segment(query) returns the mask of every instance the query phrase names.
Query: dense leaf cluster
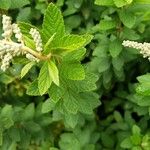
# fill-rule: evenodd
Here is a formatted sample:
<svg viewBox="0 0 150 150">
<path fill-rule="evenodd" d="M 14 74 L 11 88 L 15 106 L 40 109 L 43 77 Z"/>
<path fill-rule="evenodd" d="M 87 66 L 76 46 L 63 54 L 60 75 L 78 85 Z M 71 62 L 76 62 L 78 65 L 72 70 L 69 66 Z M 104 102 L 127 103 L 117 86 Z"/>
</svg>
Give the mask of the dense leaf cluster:
<svg viewBox="0 0 150 150">
<path fill-rule="evenodd" d="M 0 71 L 0 150 L 102 150 L 122 150 L 126 149 L 137 150 L 150 150 L 150 135 L 149 131 L 150 123 L 150 74 L 149 61 L 141 56 L 138 50 L 130 48 L 124 48 L 122 45 L 123 40 L 133 40 L 141 42 L 150 42 L 149 38 L 150 28 L 150 4 L 149 0 L 57 0 L 53 1 L 47 0 L 37 0 L 33 1 L 27 0 L 0 0 L 0 6 L 1 14 L 5 14 L 9 15 L 13 18 L 13 22 L 17 22 L 22 32 L 25 44 L 32 49 L 35 49 L 35 45 L 29 33 L 31 28 L 35 28 L 40 32 L 43 43 L 43 47 L 42 56 L 51 55 L 50 59 L 42 61 L 38 63 L 30 61 L 23 57 L 16 57 L 13 61 L 10 68 L 5 72 Z"/>
</svg>

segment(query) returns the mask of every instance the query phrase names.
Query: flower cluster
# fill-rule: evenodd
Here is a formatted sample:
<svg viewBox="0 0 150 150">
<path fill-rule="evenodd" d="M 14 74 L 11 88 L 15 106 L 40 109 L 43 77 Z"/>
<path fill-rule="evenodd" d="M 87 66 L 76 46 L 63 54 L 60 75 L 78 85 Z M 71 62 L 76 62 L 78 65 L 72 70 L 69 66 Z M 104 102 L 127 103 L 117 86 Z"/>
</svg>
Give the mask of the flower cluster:
<svg viewBox="0 0 150 150">
<path fill-rule="evenodd" d="M 44 50 L 42 48 L 42 40 L 40 34 L 36 29 L 32 28 L 30 29 L 30 33 L 36 45 L 36 50 L 40 52 L 40 51 Z"/>
<path fill-rule="evenodd" d="M 2 35 L 6 40 L 9 40 L 12 34 L 12 30 L 11 19 L 9 16 L 3 15 L 2 23 L 4 32 Z"/>
<path fill-rule="evenodd" d="M 13 33 L 15 33 L 15 36 L 18 41 L 18 42 L 22 42 L 23 41 L 23 37 L 20 29 L 17 24 L 13 23 L 15 24 L 12 25 Z"/>
<path fill-rule="evenodd" d="M 4 39 L 0 40 L 0 59 L 2 59 L 1 66 L 1 70 L 5 71 L 8 67 L 9 68 L 11 62 L 13 58 L 13 57 L 25 54 L 27 59 L 31 60 L 29 61 L 34 61 L 39 62 L 40 58 L 43 58 L 40 52 L 44 49 L 41 48 L 43 47 L 42 42 L 42 40 L 40 34 L 36 29 L 32 28 L 31 29 L 29 33 L 30 33 L 33 38 L 34 41 L 36 46 L 36 51 L 35 51 L 31 49 L 25 45 L 23 40 L 23 36 L 19 27 L 18 24 L 12 23 L 11 18 L 8 16 L 4 15 L 2 16 L 3 32 L 2 37 L 4 37 Z M 14 33 L 16 40 L 17 38 L 17 42 L 12 41 L 11 38 Z"/>
<path fill-rule="evenodd" d="M 147 42 L 141 43 L 140 43 L 132 41 L 126 40 L 128 41 L 123 41 L 122 45 L 126 47 L 135 48 L 135 49 L 139 49 L 141 54 L 142 54 L 144 58 L 148 58 L 150 62 L 150 43 L 145 43 Z"/>
</svg>

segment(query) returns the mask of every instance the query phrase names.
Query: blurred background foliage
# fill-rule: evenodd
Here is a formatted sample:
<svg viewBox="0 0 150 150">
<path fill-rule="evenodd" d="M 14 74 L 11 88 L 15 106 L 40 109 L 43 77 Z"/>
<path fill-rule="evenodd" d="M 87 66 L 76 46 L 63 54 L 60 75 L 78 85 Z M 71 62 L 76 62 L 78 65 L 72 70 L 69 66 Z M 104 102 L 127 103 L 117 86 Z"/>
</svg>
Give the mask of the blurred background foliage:
<svg viewBox="0 0 150 150">
<path fill-rule="evenodd" d="M 78 118 L 69 118 L 62 116 L 52 109 L 47 111 L 45 107 L 45 102 L 46 96 L 40 97 L 32 97 L 25 94 L 26 87 L 28 86 L 29 81 L 25 79 L 20 80 L 20 71 L 22 66 L 17 59 L 14 63 L 15 70 L 11 69 L 8 74 L 4 74 L 0 71 L 0 150 L 89 150 L 122 150 L 126 149 L 139 150 L 150 150 L 150 136 L 149 132 L 150 126 L 150 76 L 148 73 L 150 69 L 149 61 L 141 56 L 137 50 L 130 48 L 125 48 L 121 45 L 123 40 L 133 40 L 141 42 L 150 42 L 150 4 L 149 0 L 0 0 L 0 10 L 1 14 L 7 14 L 13 17 L 13 21 L 18 21 L 29 22 L 39 27 L 41 26 L 44 12 L 50 2 L 55 3 L 61 10 L 64 17 L 67 32 L 78 34 L 89 33 L 95 36 L 92 41 L 87 47 L 87 52 L 85 57 L 82 62 L 87 67 L 88 71 L 92 72 L 98 75 L 97 88 L 97 92 L 100 96 L 101 106 L 94 111 L 93 115 L 82 115 Z M 34 79 L 37 70 L 32 70 L 29 75 Z M 69 119 L 69 125 L 66 123 Z M 53 107 L 51 103 L 50 107 Z"/>
</svg>

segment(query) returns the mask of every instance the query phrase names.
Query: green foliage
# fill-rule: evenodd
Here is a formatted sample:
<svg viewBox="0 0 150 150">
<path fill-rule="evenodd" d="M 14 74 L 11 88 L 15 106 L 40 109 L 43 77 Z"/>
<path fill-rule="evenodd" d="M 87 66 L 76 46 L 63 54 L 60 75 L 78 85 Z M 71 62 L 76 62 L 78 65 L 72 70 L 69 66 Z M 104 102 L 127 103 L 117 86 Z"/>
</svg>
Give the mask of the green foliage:
<svg viewBox="0 0 150 150">
<path fill-rule="evenodd" d="M 52 3 L 48 0 L 37 0 L 33 1 L 25 0 L 0 0 L 0 7 L 2 15 L 5 13 L 13 17 L 13 22 L 17 21 L 21 30 L 25 44 L 30 48 L 34 50 L 36 46 L 29 32 L 31 28 L 36 28 L 42 36 L 43 50 L 40 55 L 45 56 L 49 56 L 49 59 L 45 59 L 38 62 L 29 62 L 26 58 L 20 57 L 15 58 L 7 72 L 0 71 L 0 150 L 126 150 L 149 150 L 150 144 L 149 121 L 150 123 L 150 88 L 149 61 L 141 57 L 138 50 L 130 48 L 124 48 L 122 45 L 123 40 L 131 40 L 143 42 L 150 42 L 149 38 L 150 28 L 150 4 L 149 0 L 57 0 Z M 0 28 L 0 33 L 4 32 Z"/>
</svg>

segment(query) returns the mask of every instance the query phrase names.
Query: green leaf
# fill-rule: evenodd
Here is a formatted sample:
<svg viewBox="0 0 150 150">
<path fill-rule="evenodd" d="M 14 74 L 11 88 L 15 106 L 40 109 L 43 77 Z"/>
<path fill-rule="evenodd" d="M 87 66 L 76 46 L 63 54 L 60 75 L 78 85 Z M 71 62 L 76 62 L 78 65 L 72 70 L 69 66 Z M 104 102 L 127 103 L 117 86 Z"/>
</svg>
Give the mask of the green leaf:
<svg viewBox="0 0 150 150">
<path fill-rule="evenodd" d="M 99 100 L 99 96 L 95 93 L 89 92 L 85 93 L 87 92 L 83 93 L 81 93 L 80 96 L 79 101 L 78 99 L 79 111 L 86 114 L 92 114 L 93 113 L 93 109 L 100 105 L 101 104 Z"/>
<path fill-rule="evenodd" d="M 117 40 L 112 41 L 109 46 L 109 51 L 111 56 L 113 57 L 117 57 L 120 53 L 122 50 L 122 42 L 120 40 L 116 39 Z"/>
<path fill-rule="evenodd" d="M 83 47 L 86 42 L 86 38 L 85 40 L 82 36 L 74 35 L 67 35 L 65 36 L 60 39 L 56 41 L 57 40 L 53 41 L 54 42 L 50 45 L 52 46 L 49 48 L 53 49 L 51 50 L 57 52 L 58 50 L 63 52 L 67 51 L 68 52 L 76 50 L 82 47 Z"/>
<path fill-rule="evenodd" d="M 53 82 L 58 86 L 59 86 L 59 72 L 57 68 L 57 67 L 54 62 L 50 61 L 48 61 L 48 68 L 49 74 Z"/>
<path fill-rule="evenodd" d="M 135 0 L 135 3 L 144 4 L 150 4 L 150 1 L 148 0 Z"/>
<path fill-rule="evenodd" d="M 5 9 L 8 10 L 9 9 L 11 4 L 11 0 L 0 0 L 0 7 L 1 9 Z"/>
<path fill-rule="evenodd" d="M 24 125 L 26 129 L 27 130 L 31 132 L 39 132 L 41 129 L 40 125 L 36 123 L 33 121 L 27 121 L 29 122 L 25 122 Z"/>
<path fill-rule="evenodd" d="M 20 21 L 29 22 L 31 15 L 31 7 L 24 7 L 26 8 L 22 8 L 19 13 L 17 17 L 17 21 Z"/>
<path fill-rule="evenodd" d="M 29 86 L 26 93 L 29 95 L 34 96 L 40 95 L 40 93 L 38 87 L 38 80 L 36 80 L 32 82 Z"/>
<path fill-rule="evenodd" d="M 44 19 L 42 27 L 43 37 L 45 44 L 49 39 L 49 38 L 53 36 L 53 34 L 56 34 L 56 36 L 58 40 L 65 35 L 65 28 L 63 19 L 62 15 L 60 11 L 57 7 L 57 6 L 52 3 L 50 3 L 49 6 L 48 6 L 44 16 Z"/>
<path fill-rule="evenodd" d="M 134 146 L 135 145 L 140 145 L 141 143 L 142 138 L 141 135 L 137 134 L 135 134 L 130 137 L 130 138 Z"/>
<path fill-rule="evenodd" d="M 0 126 L 0 147 L 3 143 L 3 132 Z"/>
<path fill-rule="evenodd" d="M 113 0 L 95 0 L 95 4 L 98 5 L 105 6 L 109 6 L 114 5 L 114 4 Z"/>
<path fill-rule="evenodd" d="M 75 51 L 71 51 L 73 52 L 68 53 L 63 57 L 63 61 L 66 62 L 70 63 L 68 62 L 71 61 L 81 61 L 86 52 L 86 49 L 84 48 L 82 48 Z"/>
<path fill-rule="evenodd" d="M 132 128 L 132 133 L 135 134 L 140 135 L 141 129 L 136 125 L 135 124 Z"/>
<path fill-rule="evenodd" d="M 120 11 L 119 10 L 119 15 L 120 19 L 125 26 L 129 28 L 132 28 L 135 24 L 136 20 L 136 16 L 131 12 L 124 10 Z"/>
<path fill-rule="evenodd" d="M 47 100 L 43 102 L 42 107 L 42 113 L 47 113 L 51 111 L 52 111 L 55 106 L 55 104 L 51 99 L 47 99 Z"/>
<path fill-rule="evenodd" d="M 73 80 L 83 80 L 85 77 L 85 72 L 83 67 L 80 63 L 76 62 L 70 62 L 68 63 L 63 63 L 61 67 L 61 72 L 65 78 L 67 78 Z"/>
<path fill-rule="evenodd" d="M 93 113 L 93 109 L 99 105 L 100 104 L 98 95 L 94 93 L 87 92 L 79 94 L 80 93 L 76 93 L 76 91 L 72 91 L 68 89 L 65 94 L 63 98 L 64 98 L 64 105 L 67 111 L 72 114 L 77 114 L 78 110 L 79 111 L 86 114 L 91 114 Z"/>
<path fill-rule="evenodd" d="M 60 138 L 61 138 L 59 142 L 59 147 L 60 145 L 61 150 L 80 150 L 81 148 L 80 142 L 77 138 L 73 133 L 63 133 L 65 134 L 61 134 Z"/>
<path fill-rule="evenodd" d="M 47 42 L 44 47 L 44 53 L 47 53 L 47 55 L 50 51 L 50 46 L 56 34 L 57 33 L 54 33 Z"/>
<path fill-rule="evenodd" d="M 75 128 L 76 124 L 77 126 L 79 116 L 77 114 L 73 115 L 75 114 L 65 113 L 65 120 L 67 124 L 68 125 L 72 128 Z"/>
<path fill-rule="evenodd" d="M 52 81 L 52 80 L 49 68 L 49 63 L 48 62 L 44 62 L 44 63 L 40 71 L 38 79 L 38 86 L 40 94 L 43 95 L 46 91 L 47 93 L 47 91 L 51 85 Z"/>
<path fill-rule="evenodd" d="M 113 20 L 101 20 L 99 26 L 100 26 L 99 29 L 102 30 L 108 30 L 112 29 L 116 27 L 116 22 Z"/>
<path fill-rule="evenodd" d="M 31 104 L 27 105 L 23 112 L 22 116 L 23 120 L 26 120 L 24 121 L 28 120 L 32 120 L 34 116 L 35 112 L 35 108 L 34 103 L 29 103 Z"/>
<path fill-rule="evenodd" d="M 129 149 L 133 147 L 133 145 L 131 141 L 130 137 L 129 137 L 125 139 L 121 142 L 121 147 L 124 148 L 128 148 Z"/>
<path fill-rule="evenodd" d="M 27 64 L 22 68 L 21 73 L 21 78 L 23 78 L 29 71 L 35 64 L 35 62 L 31 62 Z"/>
<path fill-rule="evenodd" d="M 118 7 L 122 7 L 128 4 L 129 3 L 124 0 L 113 0 L 116 6 Z"/>
<path fill-rule="evenodd" d="M 8 84 L 14 81 L 15 79 L 15 78 L 6 74 L 0 74 L 0 82 L 5 83 L 3 84 Z"/>
<path fill-rule="evenodd" d="M 22 0 L 24 1 L 20 0 L 22 1 L 15 0 L 11 0 L 11 4 L 10 9 L 13 9 L 20 8 L 28 4 L 30 4 L 30 1 L 28 0 Z"/>
</svg>

